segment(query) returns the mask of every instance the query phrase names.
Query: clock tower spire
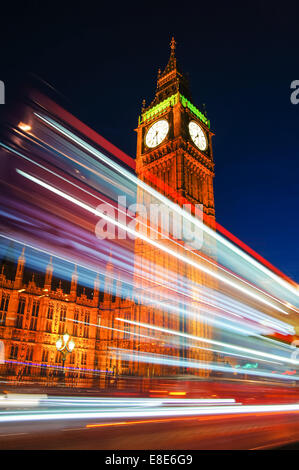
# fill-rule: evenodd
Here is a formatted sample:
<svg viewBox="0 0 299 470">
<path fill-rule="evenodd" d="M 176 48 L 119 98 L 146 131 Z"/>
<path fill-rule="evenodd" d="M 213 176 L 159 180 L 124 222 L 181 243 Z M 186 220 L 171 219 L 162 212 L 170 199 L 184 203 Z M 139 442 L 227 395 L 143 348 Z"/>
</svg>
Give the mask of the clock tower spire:
<svg viewBox="0 0 299 470">
<path fill-rule="evenodd" d="M 148 110 L 176 92 L 181 92 L 187 99 L 192 100 L 190 89 L 189 82 L 186 76 L 182 73 L 181 68 L 177 60 L 176 55 L 176 42 L 173 36 L 170 43 L 170 56 L 167 64 L 162 73 L 160 68 L 158 72 L 156 94 L 154 99 L 151 103 L 147 109 Z"/>
<path fill-rule="evenodd" d="M 188 79 L 181 70 L 176 57 L 176 40 L 172 38 L 170 44 L 170 56 L 164 71 L 158 73 L 156 93 L 154 98 L 148 107 L 143 106 L 138 122 L 137 135 L 137 144 L 136 167 L 138 177 L 152 185 L 153 175 L 164 183 L 157 189 L 181 205 L 187 201 L 193 204 L 202 204 L 205 217 L 212 220 L 215 216 L 213 187 L 214 169 L 212 142 L 213 133 L 211 130 L 205 107 L 197 107 L 193 103 Z"/>
</svg>

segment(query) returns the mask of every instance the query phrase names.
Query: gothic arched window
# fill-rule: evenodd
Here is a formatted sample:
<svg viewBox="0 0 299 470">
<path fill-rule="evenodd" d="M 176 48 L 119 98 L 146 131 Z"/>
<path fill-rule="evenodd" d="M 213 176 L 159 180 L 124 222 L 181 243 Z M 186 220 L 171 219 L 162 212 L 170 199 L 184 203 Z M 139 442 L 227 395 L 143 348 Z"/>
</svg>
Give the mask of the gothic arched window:
<svg viewBox="0 0 299 470">
<path fill-rule="evenodd" d="M 5 325 L 6 317 L 6 313 L 8 309 L 9 300 L 10 298 L 9 294 L 4 293 L 1 300 L 0 311 L 0 323 L 1 325 Z"/>
<path fill-rule="evenodd" d="M 18 306 L 16 322 L 16 328 L 17 328 L 21 329 L 23 326 L 23 321 L 25 306 L 26 300 L 24 297 L 20 297 Z"/>
<path fill-rule="evenodd" d="M 17 344 L 13 344 L 11 347 L 10 354 L 10 358 L 13 359 L 17 359 L 18 355 L 18 346 Z"/>
</svg>

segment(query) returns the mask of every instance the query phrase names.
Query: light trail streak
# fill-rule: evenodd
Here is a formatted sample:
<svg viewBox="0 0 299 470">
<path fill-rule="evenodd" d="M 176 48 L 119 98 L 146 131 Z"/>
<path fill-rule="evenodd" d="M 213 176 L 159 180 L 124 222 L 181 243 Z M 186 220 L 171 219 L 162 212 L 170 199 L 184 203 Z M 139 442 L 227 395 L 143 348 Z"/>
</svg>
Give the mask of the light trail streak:
<svg viewBox="0 0 299 470">
<path fill-rule="evenodd" d="M 0 146 L 6 150 L 31 163 L 43 170 L 44 170 L 65 182 L 80 190 L 86 194 L 93 197 L 95 199 L 110 206 L 115 209 L 113 205 L 106 200 L 78 185 L 54 171 L 39 163 L 33 160 L 22 153 L 11 147 L 7 145 L 0 141 Z M 87 170 L 94 173 L 104 179 L 104 175 L 100 174 L 99 171 L 95 172 L 92 168 L 86 167 Z M 115 185 L 115 181 L 110 180 L 110 183 Z M 70 159 L 72 159 L 68 155 L 61 154 Z M 80 164 L 82 167 L 83 165 L 81 162 Z M 127 191 L 129 189 L 123 188 Z M 58 152 L 57 150 L 54 151 Z"/>
<path fill-rule="evenodd" d="M 198 414 L 197 416 L 189 417 L 185 417 L 157 419 L 151 419 L 145 420 L 141 419 L 134 421 L 126 421 L 102 423 L 91 424 L 87 424 L 86 427 L 87 429 L 92 428 L 120 426 L 126 426 L 139 424 L 141 425 L 146 424 L 165 423 L 183 421 L 197 421 L 201 422 L 213 419 L 213 414 L 204 417 L 202 415 L 199 419 Z M 241 413 L 231 414 L 221 414 L 217 413 L 215 416 L 219 419 L 230 419 L 238 416 Z M 272 410 L 268 411 L 263 411 L 257 412 L 260 416 L 272 414 L 283 413 L 283 411 L 275 411 Z M 241 416 L 248 416 L 252 415 L 253 411 L 243 412 Z M 297 443 L 297 439 L 294 441 L 292 441 Z M 289 441 L 286 442 L 289 443 Z"/>
<path fill-rule="evenodd" d="M 236 346 L 231 344 L 223 343 L 219 341 L 207 338 L 199 337 L 189 334 L 163 328 L 144 323 L 117 317 L 116 320 L 122 322 L 139 326 L 161 332 L 194 340 L 195 341 L 203 342 L 220 346 L 225 347 L 239 351 L 252 354 L 256 356 L 266 357 L 270 359 L 278 360 L 281 362 L 285 362 L 290 363 L 294 365 L 298 365 L 299 361 L 294 359 L 278 356 L 273 354 L 250 349 L 240 346 Z"/>
<path fill-rule="evenodd" d="M 146 338 L 152 341 L 156 341 L 158 339 L 151 336 L 135 333 L 131 331 L 127 331 L 113 328 L 102 325 L 100 327 L 104 329 L 113 330 L 124 334 L 124 333 L 138 337 L 142 338 Z M 263 340 L 277 346 L 286 348 L 292 352 L 295 348 L 291 349 L 290 346 L 286 345 L 283 343 L 278 343 L 274 340 L 269 338 L 264 337 Z M 223 354 L 234 355 L 238 356 L 237 354 L 234 354 L 228 351 L 223 352 L 223 351 L 220 352 Z M 36 251 L 41 251 L 47 254 L 47 255 L 51 255 L 52 254 L 43 250 L 38 250 Z M 17 242 L 17 240 L 1 235 L 3 237 Z M 173 342 L 175 341 L 169 341 L 168 339 L 167 343 L 178 345 Z M 247 357 L 252 358 L 252 356 L 247 356 L 241 355 L 239 354 L 239 357 Z M 91 325 L 94 326 L 99 327 L 99 325 L 93 324 Z M 38 364 L 33 365 L 37 367 L 40 365 Z M 208 349 L 203 347 L 200 349 Z M 52 255 L 56 258 L 58 256 Z M 70 319 L 74 322 L 76 320 Z M 252 359 L 256 360 L 256 357 Z M 263 362 L 266 360 L 259 359 L 262 360 Z M 215 352 L 219 352 L 221 351 L 217 351 Z M 270 361 L 268 362 L 272 362 L 274 361 Z M 55 368 L 55 366 L 52 367 Z M 56 367 L 59 368 L 59 366 Z M 80 322 L 83 323 L 85 322 Z M 26 364 L 28 363 L 23 363 Z"/>
<path fill-rule="evenodd" d="M 106 200 L 90 192 L 78 185 L 41 164 L 36 162 L 23 154 L 8 146 L 1 142 L 0 141 L 0 146 L 12 153 L 20 157 L 44 170 L 85 193 L 102 203 L 103 203 L 109 206 L 114 210 L 116 210 L 124 216 L 126 216 L 132 220 L 133 220 L 133 216 L 128 211 L 126 212 L 117 208 L 112 204 Z M 190 249 L 183 247 L 181 243 L 174 239 L 170 237 L 163 237 L 170 241 L 175 245 L 182 248 L 200 258 L 207 260 L 201 256 L 197 253 L 193 253 Z M 158 235 L 161 235 L 161 231 L 157 229 L 153 226 L 151 226 L 151 231 Z M 104 176 L 97 171 L 96 171 L 88 167 L 84 167 L 102 178 Z M 81 162 L 77 161 L 65 154 L 61 154 L 64 156 L 77 163 L 82 166 L 84 166 Z M 139 219 L 137 222 L 145 228 L 147 228 L 147 224 Z M 55 151 L 61 153 L 56 148 Z M 274 298 L 274 300 L 280 301 L 279 300 Z M 273 297 L 268 294 L 270 298 Z M 115 181 L 113 183 L 115 186 Z M 112 180 L 110 181 L 112 184 Z"/>
<path fill-rule="evenodd" d="M 278 276 L 227 240 L 194 217 L 189 214 L 171 201 L 153 189 L 119 165 L 108 158 L 103 154 L 93 147 L 85 142 L 74 134 L 50 118 L 47 118 L 35 112 L 34 113 L 37 117 L 72 141 L 92 154 L 119 173 L 149 193 L 159 200 L 164 204 L 174 210 L 182 216 L 188 219 L 189 221 L 205 231 L 208 235 L 227 247 L 276 282 L 288 290 L 297 297 L 299 297 L 298 290 L 293 286 Z"/>
<path fill-rule="evenodd" d="M 279 380 L 299 381 L 299 377 L 284 375 L 276 373 L 271 373 L 259 371 L 255 369 L 250 369 L 242 370 L 238 368 L 221 366 L 217 363 L 193 361 L 174 356 L 169 356 L 154 354 L 150 355 L 139 351 L 138 357 L 129 350 L 114 348 L 113 349 L 126 360 L 160 365 L 172 366 L 211 371 L 211 370 L 232 373 L 243 374 L 261 377 L 274 378 L 281 379 Z"/>
<path fill-rule="evenodd" d="M 26 157 L 18 152 L 17 152 L 13 149 L 8 147 L 3 144 L 1 145 L 11 151 L 12 151 L 20 156 L 29 160 L 31 160 Z M 270 297 L 277 301 L 279 301 L 280 300 L 273 298 L 271 295 Z M 57 176 L 65 180 L 64 178 L 60 177 L 60 175 L 55 175 Z M 186 212 L 184 212 L 185 216 L 189 214 Z M 289 306 L 290 308 L 294 308 L 290 305 Z M 87 192 L 87 191 L 80 188 L 82 190 Z M 70 182 L 68 182 L 71 184 L 74 184 Z M 173 241 L 175 240 L 169 239 Z M 269 297 L 269 294 L 265 294 L 268 295 Z M 44 169 L 46 169 L 45 166 Z M 196 254 L 197 256 L 199 255 L 197 254 Z M 34 163 L 36 162 L 31 162 Z M 68 158 L 70 158 L 69 156 Z M 40 164 L 39 166 L 41 166 Z M 48 169 L 47 171 L 49 171 Z M 189 249 L 188 251 L 190 251 Z M 258 290 L 260 290 L 259 288 Z M 214 234 L 214 231 L 213 232 Z"/>
<path fill-rule="evenodd" d="M 143 296 L 139 296 L 140 300 L 142 300 L 144 304 L 147 300 L 150 304 L 154 304 L 161 308 L 169 310 L 173 312 L 176 311 L 174 312 L 180 313 L 179 309 L 175 308 L 172 304 L 170 307 L 163 302 L 160 302 L 150 297 L 146 297 L 144 294 Z M 200 295 L 200 302 L 206 303 L 211 305 L 218 309 L 221 309 L 225 312 L 231 313 L 226 310 L 222 309 L 220 305 L 214 304 L 205 300 L 205 295 L 207 295 L 203 293 L 198 291 L 198 295 Z M 281 322 L 278 322 L 278 326 L 273 324 L 273 327 L 275 327 L 276 331 L 280 331 L 283 325 L 288 329 L 286 330 L 289 334 L 293 333 L 293 328 L 289 327 L 285 323 Z M 68 262 L 70 261 L 66 259 L 59 257 L 43 250 L 38 250 L 36 251 L 41 251 L 48 254 L 48 255 L 55 256 L 55 258 L 61 259 Z M 248 331 L 247 333 L 249 334 L 254 334 L 258 336 L 254 331 Z M 14 239 L 1 235 L 2 237 L 15 241 Z M 235 329 L 228 324 L 227 323 L 226 328 L 231 329 L 229 328 Z M 248 307 L 246 307 L 249 313 L 250 313 L 254 310 L 252 309 L 248 310 Z M 176 292 L 181 293 L 183 292 L 185 294 L 181 289 Z M 193 300 L 191 296 L 186 293 L 186 297 L 187 296 L 191 298 Z M 269 342 L 269 338 L 263 338 L 264 340 L 268 340 Z M 31 248 L 33 248 L 33 247 L 29 245 L 25 245 Z M 86 268 L 86 266 L 82 264 L 82 267 Z M 246 308 L 242 305 L 242 309 Z M 106 277 L 109 277 L 108 273 Z M 112 279 L 117 279 L 113 277 L 112 277 Z M 265 319 L 268 316 L 264 316 Z M 118 331 L 122 332 L 122 329 Z M 244 333 L 246 333 L 246 332 L 244 329 Z M 232 302 L 232 299 L 229 301 Z M 239 309 L 240 311 L 240 306 Z"/>
<path fill-rule="evenodd" d="M 274 329 L 276 331 L 290 334 L 294 334 L 294 329 L 288 325 L 280 321 L 271 319 L 271 321 L 267 316 L 259 314 L 253 314 L 252 308 L 249 314 L 249 318 L 262 324 Z M 236 316 L 240 318 L 242 317 L 231 311 L 226 308 L 224 309 L 219 303 L 219 298 L 218 300 L 218 304 L 216 304 L 210 300 L 205 299 L 205 295 L 201 292 L 197 295 L 201 295 L 200 296 L 199 302 L 214 307 L 218 310 L 221 310 L 225 313 Z M 210 320 L 208 317 L 204 317 L 209 321 L 215 324 L 222 326 L 227 329 L 231 329 L 236 331 L 243 332 L 243 334 L 256 334 L 253 327 L 249 330 L 239 329 L 241 328 L 228 324 L 222 324 L 214 319 Z M 176 290 L 166 285 L 167 290 L 173 291 L 177 294 L 179 293 L 190 298 L 194 302 L 193 296 L 188 293 L 186 288 L 185 292 L 181 289 Z M 165 309 L 169 310 L 169 306 L 163 302 L 159 302 L 151 298 L 147 298 L 144 296 L 142 300 L 145 301 L 148 299 L 151 304 L 154 303 L 159 306 L 163 307 Z M 162 285 L 159 283 L 153 279 L 149 281 L 160 286 Z M 240 310 L 245 311 L 245 306 L 242 306 Z M 218 314 L 217 315 L 214 311 L 214 315 L 223 316 Z M 175 308 L 171 306 L 173 312 Z M 262 322 L 261 318 L 266 319 Z M 256 319 L 251 318 L 254 315 Z M 192 286 L 192 290 L 196 289 Z M 232 310 L 232 303 L 230 307 Z M 196 291 L 199 292 L 198 288 Z M 248 312 L 250 310 L 247 308 Z M 193 308 L 194 311 L 194 305 Z"/>
<path fill-rule="evenodd" d="M 160 287 L 163 285 L 167 290 L 183 296 L 190 299 L 192 305 L 189 304 L 189 310 L 193 312 L 193 315 L 196 315 L 196 311 L 202 313 L 202 304 L 212 307 L 216 309 L 213 314 L 227 319 L 228 317 L 222 314 L 216 314 L 215 311 L 221 311 L 227 314 L 235 316 L 241 319 L 238 323 L 248 326 L 243 317 L 245 317 L 255 322 L 268 327 L 284 334 L 294 334 L 295 331 L 293 327 L 286 323 L 268 316 L 254 309 L 221 294 L 217 292 L 217 302 L 215 302 L 215 293 L 209 295 L 209 288 L 200 288 L 188 279 L 177 276 L 176 281 L 189 286 L 184 288 L 180 287 L 172 288 L 169 284 L 169 279 L 166 285 L 162 280 L 163 273 L 159 272 L 159 282 L 154 280 L 154 276 L 146 274 L 138 277 L 148 281 Z M 165 303 L 166 301 L 173 302 L 174 299 L 168 296 L 164 293 L 161 293 L 160 297 L 165 297 L 165 300 L 159 301 L 151 297 L 147 297 L 143 294 L 142 299 L 144 303 L 147 299 L 151 305 L 152 304 L 159 306 L 165 310 L 175 311 L 181 314 L 181 311 L 170 304 Z M 242 332 L 248 334 L 256 334 L 253 329 Z M 200 305 L 198 308 L 194 306 L 194 300 Z M 168 271 L 164 276 L 168 278 L 171 273 Z M 204 317 L 210 321 L 219 324 L 214 320 Z M 225 328 L 231 328 L 227 324 Z M 242 315 L 236 313 L 236 311 L 240 312 Z M 209 309 L 205 311 L 209 314 Z M 135 270 L 134 275 L 136 276 Z"/>
<path fill-rule="evenodd" d="M 4 363 L 6 363 L 29 366 L 34 367 L 40 367 L 53 369 L 74 371 L 78 372 L 94 374 L 95 373 L 112 373 L 112 371 L 108 370 L 93 369 L 73 367 L 69 366 L 61 366 L 48 364 L 40 363 L 36 363 L 28 361 L 27 362 L 14 360 L 6 360 L 5 358 Z"/>
<path fill-rule="evenodd" d="M 182 405 L 186 406 L 193 405 L 203 405 L 207 406 L 214 405 L 233 405 L 237 403 L 234 398 L 218 398 L 194 399 L 186 398 L 182 399 L 174 398 L 117 398 L 103 397 L 99 398 L 95 397 L 85 397 L 81 398 L 75 397 L 54 397 L 45 395 L 33 394 L 29 394 L 7 393 L 7 394 L 0 396 L 0 407 L 13 406 L 35 406 L 68 407 L 72 408 L 80 406 L 81 407 L 98 408 L 100 407 L 113 409 L 114 408 L 123 409 L 126 407 L 132 408 L 155 407 L 160 407 L 178 405 Z M 176 392 L 169 392 L 170 395 Z"/>
<path fill-rule="evenodd" d="M 97 209 L 95 209 L 85 203 L 37 178 L 19 169 L 15 169 L 19 174 L 35 183 L 56 194 L 83 209 L 97 216 L 101 217 L 111 223 L 121 228 L 135 237 L 144 241 L 172 256 L 201 271 L 222 282 L 256 300 L 264 304 L 273 308 L 278 311 L 287 315 L 288 313 L 270 302 L 262 298 L 258 295 L 220 275 L 208 268 L 195 262 L 187 257 L 176 252 L 135 230 L 130 227 L 120 223 Z M 241 282 L 246 282 L 242 280 Z"/>
<path fill-rule="evenodd" d="M 83 264 L 81 264 L 76 261 L 65 258 L 61 256 L 58 256 L 54 253 L 50 251 L 36 247 L 32 245 L 27 242 L 25 243 L 24 241 L 20 242 L 21 241 L 17 239 L 6 235 L 0 234 L 0 237 L 4 238 L 13 242 L 20 244 L 29 248 L 35 251 L 45 254 L 54 259 L 58 259 L 67 263 L 70 263 L 79 267 L 86 269 L 90 269 L 90 268 Z M 94 273 L 99 274 L 99 272 L 97 271 L 93 271 Z M 111 279 L 115 279 L 117 278 L 113 278 Z"/>
<path fill-rule="evenodd" d="M 107 203 L 106 201 L 90 192 L 78 185 L 72 182 L 58 174 L 50 170 L 42 165 L 35 162 L 29 158 L 12 148 L 7 146 L 0 142 L 0 146 L 6 149 L 27 160 L 43 169 L 51 174 L 55 176 L 88 194 L 102 202 Z M 278 299 L 262 291 L 255 286 L 253 288 L 276 301 L 282 303 L 284 306 L 285 304 Z M 181 247 L 183 246 L 171 238 L 167 239 Z M 225 272 L 228 272 L 223 268 L 219 266 L 217 267 Z M 240 280 L 238 277 L 231 273 L 228 273 L 232 276 Z M 240 281 L 253 287 L 244 280 L 243 279 Z M 112 204 L 108 203 L 114 210 L 115 209 Z M 141 225 L 145 226 L 147 225 L 140 221 Z M 157 233 L 159 232 L 153 228 L 153 232 Z M 126 214 L 124 211 L 120 211 L 125 215 Z M 200 257 L 197 252 L 195 255 Z M 232 315 L 236 315 L 236 313 L 231 313 Z M 293 306 L 289 305 L 292 310 Z M 188 248 L 187 251 L 192 252 Z M 152 279 L 151 282 L 155 282 Z M 288 312 L 283 312 L 286 314 Z M 166 287 L 169 289 L 169 286 Z"/>
<path fill-rule="evenodd" d="M 136 418 L 172 417 L 195 416 L 242 414 L 279 413 L 277 412 L 290 413 L 297 413 L 299 410 L 299 404 L 283 404 L 279 405 L 246 405 L 198 407 L 172 408 L 171 407 L 157 410 L 145 410 L 115 411 L 99 412 L 91 411 L 73 412 L 69 411 L 55 412 L 47 411 L 49 412 L 27 412 L 23 414 L 10 412 L 11 413 L 4 413 L 0 415 L 0 423 L 21 422 L 39 421 L 70 420 L 100 419 L 103 420 L 107 419 Z"/>
<path fill-rule="evenodd" d="M 110 330 L 123 333 L 126 334 L 130 334 L 137 337 L 142 338 L 150 339 L 152 341 L 157 339 L 156 337 L 152 337 L 150 336 L 132 332 L 115 328 L 102 325 L 99 325 L 82 321 L 78 320 L 74 320 L 74 319 L 69 318 L 66 320 L 76 323 L 84 324 L 85 325 L 94 326 L 98 328 Z"/>
<path fill-rule="evenodd" d="M 272 361 L 274 360 L 269 360 L 258 358 L 258 359 L 251 356 L 238 353 L 238 354 L 226 351 L 225 352 L 220 350 L 209 348 L 205 348 L 201 346 L 196 346 L 192 344 L 189 344 L 187 345 L 192 347 L 192 348 L 210 351 L 213 352 L 215 352 L 224 356 L 228 356 L 227 355 L 236 357 L 240 358 L 244 358 L 254 360 L 258 360 L 258 362 L 263 362 L 271 364 L 282 365 L 282 362 Z"/>
<path fill-rule="evenodd" d="M 79 323 L 90 326 L 95 326 L 95 327 L 114 331 L 122 333 L 128 335 L 136 336 L 139 338 L 145 338 L 157 342 L 157 337 L 150 336 L 139 333 L 131 332 L 133 331 L 122 330 L 118 328 L 114 328 L 102 325 L 99 325 L 69 318 L 66 320 L 74 322 Z M 228 355 L 235 356 L 241 358 L 246 358 L 256 360 L 256 358 L 252 356 L 247 355 L 243 355 L 239 353 L 238 354 L 226 351 L 222 351 L 213 349 L 196 346 L 191 343 L 187 343 L 186 346 L 198 349 L 206 350 L 219 353 L 223 355 Z M 162 345 L 165 345 L 165 343 L 176 346 L 181 344 L 169 337 L 166 342 L 163 338 L 159 339 L 158 337 L 158 341 L 162 342 Z M 261 359 L 259 357 L 258 361 L 274 364 L 281 364 L 283 363 L 271 360 Z M 124 321 L 125 320 L 116 317 L 116 320 Z"/>
<path fill-rule="evenodd" d="M 62 367 L 62 366 L 49 365 L 40 363 L 25 362 L 10 360 L 5 360 L 6 363 L 11 363 L 36 367 L 47 367 L 51 369 L 63 369 L 73 371 L 77 371 L 87 373 L 112 373 L 112 371 L 94 369 L 78 368 L 67 366 Z M 95 324 L 69 318 L 67 320 L 73 322 L 96 327 L 126 334 L 140 338 L 150 339 L 148 340 L 157 342 L 157 337 L 150 336 L 139 333 L 136 333 L 131 331 L 123 330 L 102 325 Z M 236 354 L 229 352 L 225 351 L 219 351 L 202 347 L 195 346 L 190 343 L 185 346 L 194 347 L 198 349 L 207 350 L 220 353 L 225 356 L 226 354 L 239 357 L 248 358 L 255 360 L 257 359 L 252 356 L 249 356 L 240 354 Z M 165 343 L 177 346 L 179 345 L 173 339 L 169 339 Z M 278 364 L 280 364 L 275 361 L 271 361 L 263 359 L 259 359 L 259 361 L 264 362 Z M 222 368 L 214 365 L 214 370 L 222 370 Z M 158 340 L 164 345 L 165 341 L 163 338 Z M 124 321 L 125 320 L 118 318 L 115 320 Z M 234 347 L 231 345 L 227 345 L 227 347 Z M 233 370 L 228 369 L 228 371 L 233 372 Z M 209 339 L 205 342 L 211 342 Z M 201 338 L 197 338 L 197 339 L 201 341 Z M 180 333 L 179 336 L 183 336 Z"/>
</svg>

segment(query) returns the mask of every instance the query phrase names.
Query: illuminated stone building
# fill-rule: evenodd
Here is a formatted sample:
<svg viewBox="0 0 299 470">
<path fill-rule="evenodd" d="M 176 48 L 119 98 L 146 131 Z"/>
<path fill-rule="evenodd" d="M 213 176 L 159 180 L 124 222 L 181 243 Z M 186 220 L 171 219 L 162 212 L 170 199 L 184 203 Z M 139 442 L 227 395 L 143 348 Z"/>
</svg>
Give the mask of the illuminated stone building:
<svg viewBox="0 0 299 470">
<path fill-rule="evenodd" d="M 75 344 L 73 352 L 67 356 L 64 373 L 67 384 L 78 386 L 96 386 L 100 383 L 103 387 L 109 383 L 109 377 L 115 375 L 119 366 L 108 352 L 112 343 L 118 345 L 120 341 L 129 343 L 129 336 L 125 333 L 114 338 L 113 325 L 113 315 L 121 311 L 122 317 L 130 314 L 132 307 L 132 301 L 118 297 L 112 293 L 111 277 L 95 278 L 93 290 L 88 289 L 88 293 L 78 286 L 78 276 L 76 266 L 68 286 L 59 280 L 57 288 L 53 284 L 53 265 L 50 259 L 41 283 L 37 272 L 27 283 L 24 279 L 24 272 L 26 261 L 26 253 L 24 248 L 15 268 L 9 263 L 3 262 L 0 278 L 0 339 L 4 342 L 5 362 L 2 366 L 2 374 L 6 379 L 19 382 L 36 381 L 44 383 L 50 386 L 62 379 L 61 354 L 55 346 L 59 337 L 66 333 L 70 334 Z M 106 269 L 107 274 L 113 270 L 112 262 L 108 262 Z M 123 363 L 122 372 L 129 373 Z"/>
<path fill-rule="evenodd" d="M 54 384 L 61 379 L 61 354 L 56 349 L 56 340 L 67 331 L 75 341 L 75 349 L 67 358 L 65 364 L 65 378 L 67 383 L 78 386 L 109 385 L 110 377 L 121 375 L 159 376 L 169 373 L 166 368 L 145 364 L 141 362 L 119 361 L 116 354 L 110 352 L 119 347 L 136 351 L 169 354 L 178 354 L 175 349 L 164 348 L 160 345 L 133 339 L 128 325 L 123 326 L 123 332 L 113 332 L 115 318 L 119 316 L 141 322 L 159 325 L 172 329 L 211 338 L 212 331 L 206 323 L 172 315 L 151 305 L 143 306 L 134 304 L 132 299 L 115 295 L 109 274 L 113 269 L 113 263 L 108 262 L 105 275 L 94 280 L 94 289 L 86 292 L 80 288 L 80 281 L 75 267 L 69 287 L 53 281 L 53 265 L 50 259 L 42 283 L 36 281 L 34 274 L 28 282 L 23 278 L 27 252 L 23 251 L 13 272 L 9 274 L 4 262 L 0 279 L 0 337 L 4 342 L 6 363 L 2 365 L 2 371 L 7 380 L 29 381 L 35 378 L 49 385 Z M 193 105 L 188 82 L 178 66 L 175 54 L 175 41 L 171 40 L 170 58 L 164 72 L 159 71 L 155 98 L 148 107 L 143 106 L 137 129 L 136 173 L 139 178 L 181 206 L 186 203 L 202 205 L 204 221 L 213 228 L 215 217 L 213 185 L 214 169 L 210 123 L 204 110 L 200 110 Z M 160 266 L 165 272 L 182 274 L 196 284 L 208 285 L 209 281 L 199 272 L 185 266 L 180 262 L 138 240 L 135 244 L 135 257 L 147 270 L 149 266 Z M 187 349 L 178 353 L 183 357 L 211 361 L 211 354 L 199 349 L 191 352 Z M 135 291 L 147 289 L 146 282 L 135 279 Z M 138 203 L 149 204 L 143 192 L 139 191 L 137 197 Z M 162 287 L 156 291 L 152 289 L 149 294 L 156 298 L 160 296 Z M 203 371 L 201 375 L 207 375 L 208 371 Z"/>
</svg>

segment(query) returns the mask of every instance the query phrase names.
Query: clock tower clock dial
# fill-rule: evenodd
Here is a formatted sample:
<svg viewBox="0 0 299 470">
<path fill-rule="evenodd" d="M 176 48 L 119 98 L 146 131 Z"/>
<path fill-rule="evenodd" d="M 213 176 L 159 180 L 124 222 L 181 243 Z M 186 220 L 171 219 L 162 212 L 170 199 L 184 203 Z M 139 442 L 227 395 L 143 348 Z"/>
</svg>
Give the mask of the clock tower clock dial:
<svg viewBox="0 0 299 470">
<path fill-rule="evenodd" d="M 205 151 L 207 148 L 207 139 L 205 134 L 203 130 L 200 125 L 198 125 L 195 121 L 191 121 L 189 124 L 189 132 L 192 140 L 195 144 L 201 151 Z"/>
<path fill-rule="evenodd" d="M 157 146 L 160 145 L 167 135 L 169 130 L 169 124 L 167 120 L 163 119 L 154 123 L 148 130 L 145 138 L 145 142 L 148 148 L 153 148 Z"/>
</svg>

